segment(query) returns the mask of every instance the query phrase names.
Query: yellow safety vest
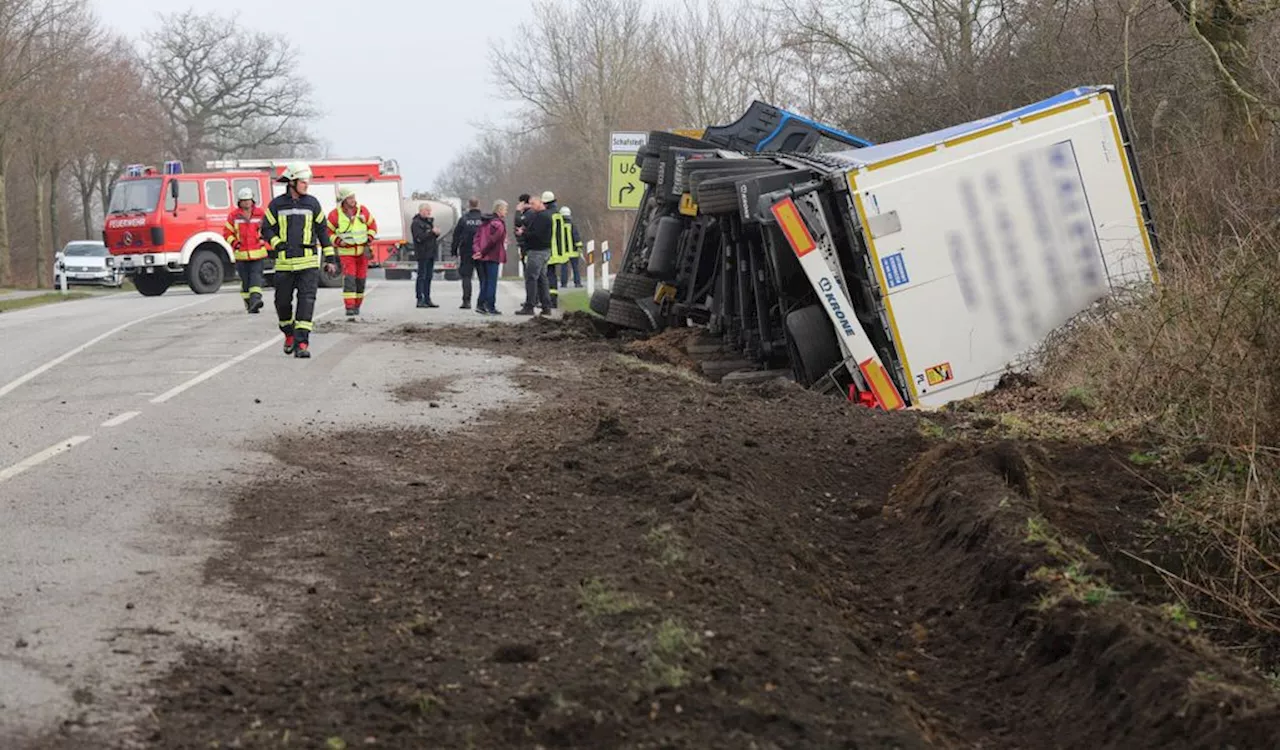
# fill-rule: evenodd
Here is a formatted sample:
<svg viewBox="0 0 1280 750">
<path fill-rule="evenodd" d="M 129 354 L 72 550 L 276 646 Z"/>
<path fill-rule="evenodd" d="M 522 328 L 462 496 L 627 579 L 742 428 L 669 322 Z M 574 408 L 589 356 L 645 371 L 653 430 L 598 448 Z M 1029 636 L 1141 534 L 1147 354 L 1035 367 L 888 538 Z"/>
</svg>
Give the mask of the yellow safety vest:
<svg viewBox="0 0 1280 750">
<path fill-rule="evenodd" d="M 552 215 L 553 226 L 551 254 L 549 265 L 559 265 L 568 262 L 573 245 L 571 225 L 558 212 Z"/>
<path fill-rule="evenodd" d="M 348 216 L 341 206 L 337 207 L 338 221 L 337 225 L 334 229 L 338 238 L 342 239 L 344 245 L 337 248 L 339 255 L 350 256 L 359 256 L 364 252 L 365 246 L 370 242 L 370 231 L 369 226 L 364 217 L 365 210 L 363 206 L 358 205 L 354 216 Z"/>
</svg>

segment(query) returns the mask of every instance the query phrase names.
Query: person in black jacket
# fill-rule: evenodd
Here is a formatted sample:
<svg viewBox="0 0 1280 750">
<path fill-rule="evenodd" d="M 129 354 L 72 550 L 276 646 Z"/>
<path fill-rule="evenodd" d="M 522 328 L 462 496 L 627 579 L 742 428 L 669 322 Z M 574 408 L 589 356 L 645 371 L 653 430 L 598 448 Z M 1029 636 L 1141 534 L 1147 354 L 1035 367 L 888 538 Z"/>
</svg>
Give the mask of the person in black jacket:
<svg viewBox="0 0 1280 750">
<path fill-rule="evenodd" d="M 541 304 L 543 316 L 550 316 L 552 307 L 548 275 L 548 264 L 551 254 L 553 227 L 552 216 L 543 199 L 534 196 L 530 202 L 530 207 L 526 212 L 521 233 L 525 241 L 525 261 L 524 265 L 526 289 L 526 299 L 523 307 L 515 314 L 527 316 L 533 315 L 535 304 Z"/>
<path fill-rule="evenodd" d="M 438 252 L 439 230 L 435 227 L 430 205 L 423 202 L 411 224 L 411 233 L 414 244 L 415 256 L 418 265 L 416 286 L 417 308 L 434 308 L 439 306 L 431 300 L 431 283 L 434 272 L 434 265 Z"/>
<path fill-rule="evenodd" d="M 461 309 L 469 309 L 472 295 L 472 276 L 478 273 L 472 254 L 475 234 L 485 221 L 479 206 L 480 202 L 478 198 L 473 197 L 468 200 L 468 210 L 460 219 L 452 234 L 451 255 L 457 259 L 459 273 L 462 283 L 463 296 Z"/>
</svg>

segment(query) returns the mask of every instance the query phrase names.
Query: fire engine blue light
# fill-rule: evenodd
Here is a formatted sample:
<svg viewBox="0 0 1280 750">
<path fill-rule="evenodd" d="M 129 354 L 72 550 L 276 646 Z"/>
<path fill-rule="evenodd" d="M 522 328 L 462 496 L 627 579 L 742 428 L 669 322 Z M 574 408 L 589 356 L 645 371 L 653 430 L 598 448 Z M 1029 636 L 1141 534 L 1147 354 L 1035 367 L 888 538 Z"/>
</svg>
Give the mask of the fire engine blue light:
<svg viewBox="0 0 1280 750">
<path fill-rule="evenodd" d="M 164 170 L 165 174 L 183 174 L 183 166 L 181 161 L 172 160 L 170 161 L 166 161 L 164 165 Z"/>
</svg>

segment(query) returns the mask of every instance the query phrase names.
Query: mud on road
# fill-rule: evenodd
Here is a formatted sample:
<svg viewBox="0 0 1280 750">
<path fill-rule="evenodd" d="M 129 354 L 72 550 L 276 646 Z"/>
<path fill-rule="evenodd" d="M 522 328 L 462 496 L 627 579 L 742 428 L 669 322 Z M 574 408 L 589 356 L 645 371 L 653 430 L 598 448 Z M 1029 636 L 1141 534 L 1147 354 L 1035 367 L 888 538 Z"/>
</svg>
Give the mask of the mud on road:
<svg viewBox="0 0 1280 750">
<path fill-rule="evenodd" d="M 396 334 L 407 345 L 480 347 L 525 360 L 517 379 L 538 397 L 525 407 L 490 414 L 463 432 L 387 431 L 294 436 L 272 447 L 283 468 L 279 477 L 242 490 L 228 534 L 234 546 L 207 574 L 265 597 L 293 618 L 244 651 L 197 650 L 157 688 L 155 710 L 138 734 L 149 747 L 638 748 L 1273 748 L 1280 721 L 1277 695 L 1265 682 L 1107 582 L 1110 568 L 1090 547 L 1127 544 L 1114 517 L 1150 503 L 1150 484 L 1117 462 L 1124 448 L 1035 445 L 982 437 L 931 440 L 916 417 L 870 412 L 780 382 L 731 388 L 630 357 L 580 319 L 503 327 L 408 330 Z M 451 384 L 427 377 L 397 394 L 407 408 L 448 408 Z M 78 748 L 86 737 L 70 730 L 52 745 Z"/>
</svg>

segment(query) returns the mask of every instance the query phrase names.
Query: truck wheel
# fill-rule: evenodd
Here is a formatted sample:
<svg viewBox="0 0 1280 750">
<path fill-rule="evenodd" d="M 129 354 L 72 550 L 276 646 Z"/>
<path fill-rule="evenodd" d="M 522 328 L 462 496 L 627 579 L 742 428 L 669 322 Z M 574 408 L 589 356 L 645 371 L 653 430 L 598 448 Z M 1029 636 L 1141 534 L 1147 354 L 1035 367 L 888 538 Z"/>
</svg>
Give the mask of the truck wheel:
<svg viewBox="0 0 1280 750">
<path fill-rule="evenodd" d="M 799 383 L 809 388 L 842 360 L 840 345 L 826 311 L 818 304 L 792 311 L 785 319 L 785 328 L 792 355 L 792 369 Z"/>
<path fill-rule="evenodd" d="M 614 277 L 609 291 L 614 295 L 630 300 L 634 300 L 642 298 L 652 298 L 659 283 L 657 279 L 634 273 L 621 272 Z"/>
<path fill-rule="evenodd" d="M 589 300 L 589 306 L 592 311 L 601 316 L 607 316 L 611 303 L 611 295 L 609 290 L 601 289 L 596 289 Z"/>
<path fill-rule="evenodd" d="M 611 299 L 605 318 L 609 322 L 627 328 L 648 332 L 654 330 L 649 318 L 639 307 L 635 302 L 622 299 Z"/>
<path fill-rule="evenodd" d="M 648 264 L 648 272 L 657 278 L 668 278 L 674 275 L 680 237 L 683 230 L 683 223 L 680 219 L 673 216 L 664 216 L 658 223 L 658 229 L 653 244 Z"/>
<path fill-rule="evenodd" d="M 207 249 L 195 251 L 186 269 L 187 282 L 194 293 L 199 294 L 209 294 L 216 293 L 220 288 L 226 274 L 226 270 L 222 261 L 214 251 Z"/>
<path fill-rule="evenodd" d="M 344 277 L 340 263 L 335 259 L 334 265 L 336 270 L 331 274 L 325 271 L 322 264 L 319 285 L 322 288 L 339 288 L 343 286 L 343 281 Z"/>
<path fill-rule="evenodd" d="M 133 277 L 134 286 L 141 295 L 150 297 L 159 296 L 165 293 L 173 282 L 168 272 L 151 274 L 139 274 Z"/>
<path fill-rule="evenodd" d="M 658 183 L 660 159 L 656 157 L 650 157 L 645 159 L 641 167 L 639 177 L 640 181 L 645 184 L 652 185 Z"/>
</svg>

